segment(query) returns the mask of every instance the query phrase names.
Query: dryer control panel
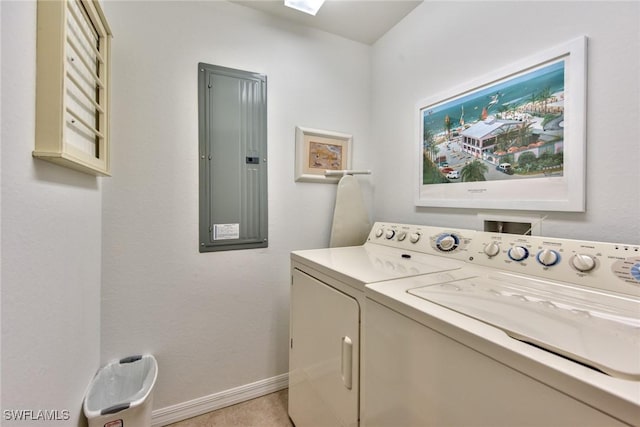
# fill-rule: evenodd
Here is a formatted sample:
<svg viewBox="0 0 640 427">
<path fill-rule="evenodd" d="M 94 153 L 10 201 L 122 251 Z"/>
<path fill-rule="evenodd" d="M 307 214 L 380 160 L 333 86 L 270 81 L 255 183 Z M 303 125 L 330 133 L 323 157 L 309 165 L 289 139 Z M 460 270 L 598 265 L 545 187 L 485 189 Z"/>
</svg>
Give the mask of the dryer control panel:
<svg viewBox="0 0 640 427">
<path fill-rule="evenodd" d="M 640 296 L 640 245 L 575 240 L 535 236 L 528 236 L 439 227 L 378 222 L 374 224 L 366 244 L 378 244 L 406 250 L 461 260 L 471 264 L 503 270 L 519 274 L 560 281 L 615 292 Z"/>
</svg>

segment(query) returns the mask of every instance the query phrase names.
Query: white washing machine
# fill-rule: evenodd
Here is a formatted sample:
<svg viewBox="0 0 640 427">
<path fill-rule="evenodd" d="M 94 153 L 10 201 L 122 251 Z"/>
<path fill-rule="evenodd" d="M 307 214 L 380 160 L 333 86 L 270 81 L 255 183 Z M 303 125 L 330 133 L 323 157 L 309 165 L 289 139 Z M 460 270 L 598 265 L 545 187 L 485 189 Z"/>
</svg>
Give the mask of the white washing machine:
<svg viewBox="0 0 640 427">
<path fill-rule="evenodd" d="M 423 229 L 424 235 L 414 250 L 445 260 L 453 259 L 465 262 L 462 268 L 434 274 L 376 283 L 365 287 L 367 321 L 364 326 L 362 424 L 367 427 L 488 426 L 640 426 L 640 246 L 434 228 Z"/>
<path fill-rule="evenodd" d="M 375 224 L 372 229 L 366 243 L 361 246 L 297 251 L 291 254 L 292 271 L 289 366 L 289 414 L 296 427 L 322 427 L 355 426 L 359 424 L 360 404 L 361 328 L 364 321 L 365 285 L 381 281 L 454 270 L 463 266 L 464 262 L 433 257 L 412 250 L 423 236 L 421 227 L 407 227 L 400 225 L 382 226 Z"/>
</svg>

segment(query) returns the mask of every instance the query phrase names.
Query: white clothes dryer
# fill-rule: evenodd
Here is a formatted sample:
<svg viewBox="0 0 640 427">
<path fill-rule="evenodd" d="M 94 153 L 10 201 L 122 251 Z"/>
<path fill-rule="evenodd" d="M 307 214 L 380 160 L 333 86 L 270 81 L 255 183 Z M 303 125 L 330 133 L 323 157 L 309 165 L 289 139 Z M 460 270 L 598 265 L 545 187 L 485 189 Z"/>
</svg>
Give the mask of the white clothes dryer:
<svg viewBox="0 0 640 427">
<path fill-rule="evenodd" d="M 454 259 L 437 258 L 415 251 L 423 235 L 423 227 L 391 224 L 374 224 L 365 245 L 357 246 L 296 251 L 291 254 L 291 296 L 289 370 L 289 414 L 296 427 L 339 426 L 358 426 L 360 416 L 360 376 L 362 336 L 361 326 L 365 321 L 363 310 L 365 299 L 365 285 L 382 281 L 455 270 L 462 267 L 464 263 Z"/>
</svg>

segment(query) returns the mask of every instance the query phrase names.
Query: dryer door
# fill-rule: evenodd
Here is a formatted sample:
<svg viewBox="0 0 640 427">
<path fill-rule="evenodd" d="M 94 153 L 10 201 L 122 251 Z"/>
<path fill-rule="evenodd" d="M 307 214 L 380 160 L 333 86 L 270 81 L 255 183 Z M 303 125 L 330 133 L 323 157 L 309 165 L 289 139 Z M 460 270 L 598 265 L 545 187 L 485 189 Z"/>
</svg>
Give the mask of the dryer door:
<svg viewBox="0 0 640 427">
<path fill-rule="evenodd" d="M 359 366 L 359 328 L 360 308 L 355 299 L 331 287 L 296 269 L 293 274 L 291 298 L 291 326 L 289 388 L 289 415 L 297 427 L 316 426 L 358 426 Z"/>
</svg>

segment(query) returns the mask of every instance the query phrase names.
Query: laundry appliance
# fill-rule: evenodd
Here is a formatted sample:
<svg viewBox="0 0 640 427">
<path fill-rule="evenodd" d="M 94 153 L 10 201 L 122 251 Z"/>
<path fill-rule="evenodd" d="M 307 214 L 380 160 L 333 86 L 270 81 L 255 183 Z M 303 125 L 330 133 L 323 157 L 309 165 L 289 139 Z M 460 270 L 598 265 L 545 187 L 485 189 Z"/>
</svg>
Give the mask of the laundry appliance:
<svg viewBox="0 0 640 427">
<path fill-rule="evenodd" d="M 373 226 L 365 244 L 356 246 L 296 251 L 291 254 L 291 286 L 289 400 L 289 415 L 297 427 L 318 426 L 355 426 L 359 425 L 360 395 L 360 374 L 362 337 L 361 328 L 366 316 L 363 310 L 365 299 L 365 285 L 382 281 L 456 270 L 465 264 L 458 260 L 433 257 L 413 250 L 423 235 L 419 227 L 408 228 L 401 225 L 393 225 L 384 228 Z"/>
<path fill-rule="evenodd" d="M 445 228 L 376 223 L 369 243 L 380 240 L 389 229 L 419 230 L 421 237 L 410 248 L 427 257 L 427 262 L 456 260 L 464 264 L 460 268 L 369 284 L 365 287 L 365 300 L 362 355 L 363 365 L 361 423 L 365 427 L 491 426 L 640 426 L 640 245 L 633 245 L 494 233 Z"/>
</svg>

